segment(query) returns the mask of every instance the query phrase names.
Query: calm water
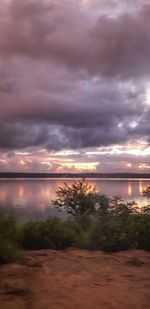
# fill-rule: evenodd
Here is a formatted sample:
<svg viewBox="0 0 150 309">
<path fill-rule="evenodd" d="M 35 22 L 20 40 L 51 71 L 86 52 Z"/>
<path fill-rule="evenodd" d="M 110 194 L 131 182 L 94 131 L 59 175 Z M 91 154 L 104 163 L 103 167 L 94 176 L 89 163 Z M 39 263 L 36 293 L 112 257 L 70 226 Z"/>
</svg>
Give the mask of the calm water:
<svg viewBox="0 0 150 309">
<path fill-rule="evenodd" d="M 68 216 L 65 212 L 61 213 L 56 209 L 52 207 L 51 202 L 56 196 L 55 192 L 59 186 L 62 186 L 64 182 L 70 184 L 75 180 L 67 179 L 14 179 L 0 179 L 0 208 L 14 214 L 19 222 L 24 222 L 30 219 L 43 219 L 50 215 L 54 215 L 62 217 Z M 126 200 L 134 200 L 141 204 L 146 205 L 148 204 L 148 200 L 142 197 L 142 190 L 150 185 L 150 180 L 135 180 L 118 179 L 114 180 L 110 179 L 105 180 L 103 179 L 88 180 L 88 182 L 96 186 L 97 190 L 109 196 L 119 195 Z"/>
</svg>

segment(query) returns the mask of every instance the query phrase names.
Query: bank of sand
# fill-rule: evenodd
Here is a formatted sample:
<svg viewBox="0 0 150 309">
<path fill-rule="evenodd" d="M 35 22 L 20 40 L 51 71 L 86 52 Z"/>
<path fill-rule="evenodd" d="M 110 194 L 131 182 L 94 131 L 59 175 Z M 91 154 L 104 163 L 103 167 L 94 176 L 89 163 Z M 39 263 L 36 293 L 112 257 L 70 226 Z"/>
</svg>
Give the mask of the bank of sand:
<svg viewBox="0 0 150 309">
<path fill-rule="evenodd" d="M 27 252 L 22 262 L 0 266 L 0 309 L 22 309 L 26 308 L 39 309 L 106 309 L 112 308 L 116 309 L 120 308 L 125 309 L 146 309 L 150 308 L 150 253 L 142 251 L 131 251 L 109 254 L 98 252 L 93 252 L 71 249 L 64 251 L 43 250 L 34 252 Z"/>
</svg>

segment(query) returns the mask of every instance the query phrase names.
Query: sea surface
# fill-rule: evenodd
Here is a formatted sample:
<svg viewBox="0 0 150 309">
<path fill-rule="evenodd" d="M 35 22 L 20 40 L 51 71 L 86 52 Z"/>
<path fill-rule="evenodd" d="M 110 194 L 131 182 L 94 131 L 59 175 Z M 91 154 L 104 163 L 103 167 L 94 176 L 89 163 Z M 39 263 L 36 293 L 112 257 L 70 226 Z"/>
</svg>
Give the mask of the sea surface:
<svg viewBox="0 0 150 309">
<path fill-rule="evenodd" d="M 0 208 L 5 212 L 13 214 L 20 223 L 25 222 L 29 220 L 42 220 L 46 218 L 50 215 L 59 217 L 64 218 L 67 216 L 67 212 L 63 211 L 60 211 L 52 206 L 52 200 L 56 198 L 56 190 L 64 184 L 64 182 L 70 185 L 76 180 L 74 179 L 0 179 Z M 126 201 L 136 201 L 139 205 L 143 205 L 145 206 L 149 203 L 148 199 L 142 196 L 142 191 L 148 186 L 150 186 L 150 180 L 140 179 L 86 179 L 89 183 L 96 187 L 98 192 L 105 194 L 110 197 L 117 195 L 122 197 Z"/>
</svg>

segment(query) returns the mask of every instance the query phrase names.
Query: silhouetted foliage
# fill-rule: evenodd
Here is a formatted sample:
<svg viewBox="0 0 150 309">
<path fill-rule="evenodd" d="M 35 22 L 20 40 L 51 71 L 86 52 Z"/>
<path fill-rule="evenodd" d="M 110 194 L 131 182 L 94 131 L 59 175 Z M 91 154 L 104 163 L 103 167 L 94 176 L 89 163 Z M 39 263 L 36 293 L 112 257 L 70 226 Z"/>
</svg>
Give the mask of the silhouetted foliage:
<svg viewBox="0 0 150 309">
<path fill-rule="evenodd" d="M 143 196 L 150 197 L 150 186 L 147 187 L 147 188 L 142 191 Z"/>
<path fill-rule="evenodd" d="M 85 182 L 85 180 L 81 180 L 83 181 L 76 181 L 70 186 L 65 183 L 63 187 L 59 187 L 57 191 L 56 190 L 57 198 L 57 199 L 53 201 L 53 205 L 59 208 L 60 210 L 65 208 L 68 212 L 69 213 L 75 216 L 79 216 L 86 212 L 90 213 L 95 211 L 95 206 L 98 200 L 98 195 L 96 192 L 96 188 L 91 185 Z"/>
</svg>

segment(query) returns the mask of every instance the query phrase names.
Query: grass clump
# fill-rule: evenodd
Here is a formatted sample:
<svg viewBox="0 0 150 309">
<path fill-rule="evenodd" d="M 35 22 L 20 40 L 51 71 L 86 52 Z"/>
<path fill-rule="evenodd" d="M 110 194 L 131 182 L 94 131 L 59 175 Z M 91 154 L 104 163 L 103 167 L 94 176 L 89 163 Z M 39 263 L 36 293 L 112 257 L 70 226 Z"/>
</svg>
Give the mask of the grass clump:
<svg viewBox="0 0 150 309">
<path fill-rule="evenodd" d="M 139 267 L 143 265 L 144 263 L 140 260 L 138 256 L 132 256 L 134 257 L 130 257 L 127 262 L 128 265 L 133 266 Z"/>
</svg>

